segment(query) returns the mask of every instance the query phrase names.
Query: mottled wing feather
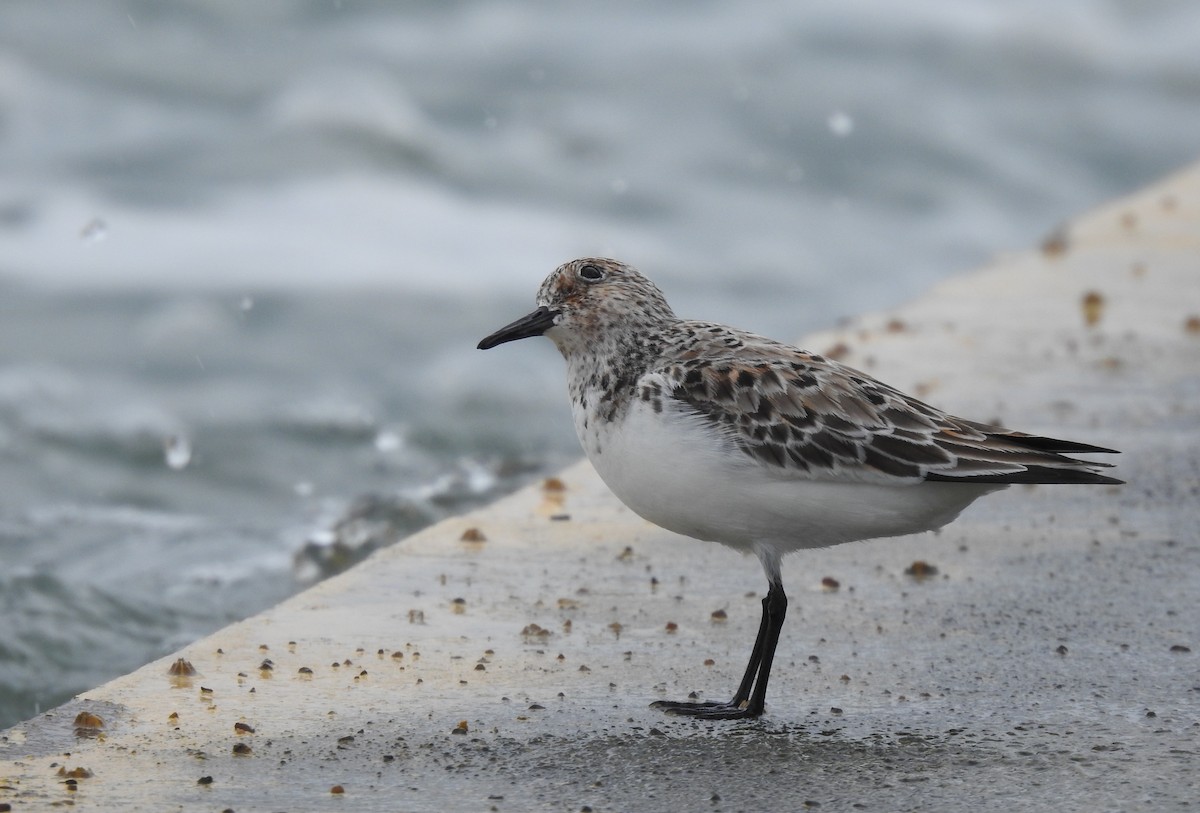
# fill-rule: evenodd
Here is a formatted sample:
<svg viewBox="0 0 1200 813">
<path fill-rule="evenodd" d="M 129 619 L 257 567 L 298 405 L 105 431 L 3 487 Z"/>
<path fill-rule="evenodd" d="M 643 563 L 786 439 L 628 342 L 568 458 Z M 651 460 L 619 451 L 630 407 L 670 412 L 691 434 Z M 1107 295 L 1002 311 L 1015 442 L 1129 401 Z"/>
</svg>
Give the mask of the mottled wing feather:
<svg viewBox="0 0 1200 813">
<path fill-rule="evenodd" d="M 1095 471 L 1109 464 L 1079 461 L 1060 452 L 1111 452 L 1100 447 L 1029 435 L 956 418 L 853 369 L 809 352 L 720 326 L 695 323 L 696 352 L 681 352 L 682 359 L 642 379 L 669 397 L 678 407 L 694 412 L 722 431 L 735 446 L 760 463 L 806 478 L 900 481 L 942 480 L 981 483 L 1120 483 Z"/>
</svg>

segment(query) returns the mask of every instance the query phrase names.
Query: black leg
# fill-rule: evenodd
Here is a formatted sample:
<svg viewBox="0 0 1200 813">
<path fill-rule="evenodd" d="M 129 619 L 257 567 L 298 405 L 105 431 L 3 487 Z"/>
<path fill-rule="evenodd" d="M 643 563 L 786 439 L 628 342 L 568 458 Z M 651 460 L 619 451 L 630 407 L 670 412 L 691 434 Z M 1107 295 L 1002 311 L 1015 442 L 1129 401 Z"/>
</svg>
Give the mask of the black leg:
<svg viewBox="0 0 1200 813">
<path fill-rule="evenodd" d="M 650 705 L 669 714 L 691 716 L 703 719 L 738 719 L 759 717 L 765 709 L 765 699 L 769 676 L 780 634 L 786 614 L 787 599 L 780 582 L 771 582 L 767 596 L 763 600 L 763 613 L 758 633 L 744 676 L 734 697 L 729 702 L 702 702 L 656 701 Z"/>
</svg>

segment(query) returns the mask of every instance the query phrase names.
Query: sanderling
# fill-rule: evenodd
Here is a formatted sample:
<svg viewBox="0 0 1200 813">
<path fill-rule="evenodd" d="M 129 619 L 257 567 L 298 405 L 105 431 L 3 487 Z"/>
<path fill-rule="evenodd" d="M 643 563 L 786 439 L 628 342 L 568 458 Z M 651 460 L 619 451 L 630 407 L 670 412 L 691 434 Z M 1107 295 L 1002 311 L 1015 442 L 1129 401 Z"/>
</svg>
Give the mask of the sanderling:
<svg viewBox="0 0 1200 813">
<path fill-rule="evenodd" d="M 586 258 L 563 264 L 542 283 L 536 298 L 537 309 L 480 341 L 479 349 L 542 334 L 553 341 L 566 360 L 575 427 L 587 456 L 608 487 L 633 511 L 662 528 L 757 554 L 769 582 L 759 629 L 743 679 L 730 702 L 655 702 L 654 708 L 712 720 L 754 717 L 763 714 L 768 678 L 788 603 L 781 581 L 781 556 L 795 550 L 932 530 L 947 524 L 976 498 L 1014 483 L 1121 484 L 1097 470 L 1110 464 L 1080 461 L 1065 453 L 1116 453 L 1098 446 L 1022 433 L 951 416 L 837 361 L 731 327 L 676 317 L 659 289 L 632 267 L 610 259 Z"/>
</svg>

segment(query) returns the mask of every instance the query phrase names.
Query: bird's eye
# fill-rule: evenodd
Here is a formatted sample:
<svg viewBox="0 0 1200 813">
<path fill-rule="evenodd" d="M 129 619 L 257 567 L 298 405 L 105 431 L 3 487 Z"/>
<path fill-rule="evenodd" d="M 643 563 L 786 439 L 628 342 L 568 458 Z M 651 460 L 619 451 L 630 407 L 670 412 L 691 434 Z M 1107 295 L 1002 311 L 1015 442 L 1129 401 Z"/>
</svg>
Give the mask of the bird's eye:
<svg viewBox="0 0 1200 813">
<path fill-rule="evenodd" d="M 578 273 L 581 278 L 588 281 L 598 281 L 604 278 L 604 272 L 599 266 L 592 264 L 586 264 L 580 267 Z"/>
</svg>

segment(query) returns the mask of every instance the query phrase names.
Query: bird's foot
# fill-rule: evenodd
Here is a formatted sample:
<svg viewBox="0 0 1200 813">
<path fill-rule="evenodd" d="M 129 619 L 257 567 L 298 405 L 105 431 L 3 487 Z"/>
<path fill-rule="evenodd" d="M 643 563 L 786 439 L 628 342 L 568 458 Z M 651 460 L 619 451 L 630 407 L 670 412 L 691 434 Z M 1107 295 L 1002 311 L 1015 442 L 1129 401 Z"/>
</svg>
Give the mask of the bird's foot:
<svg viewBox="0 0 1200 813">
<path fill-rule="evenodd" d="M 687 716 L 705 720 L 731 720 L 756 718 L 762 714 L 762 709 L 753 710 L 747 704 L 730 702 L 655 701 L 649 706 L 674 716 Z"/>
</svg>

